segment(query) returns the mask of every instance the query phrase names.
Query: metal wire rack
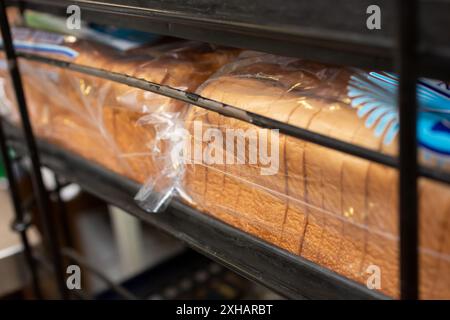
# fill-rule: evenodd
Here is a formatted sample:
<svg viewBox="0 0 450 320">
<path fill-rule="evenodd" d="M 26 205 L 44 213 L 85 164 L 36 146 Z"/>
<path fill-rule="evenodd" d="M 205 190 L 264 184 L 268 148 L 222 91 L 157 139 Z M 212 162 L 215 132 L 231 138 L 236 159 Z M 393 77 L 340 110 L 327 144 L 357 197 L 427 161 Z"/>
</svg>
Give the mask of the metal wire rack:
<svg viewBox="0 0 450 320">
<path fill-rule="evenodd" d="M 23 132 L 1 120 L 0 131 L 1 148 L 11 187 L 11 192 L 18 222 L 24 222 L 24 215 L 15 185 L 9 157 L 6 148 L 11 145 L 20 154 L 28 154 L 31 160 L 36 201 L 43 220 L 46 243 L 62 297 L 67 297 L 62 269 L 62 258 L 49 212 L 47 196 L 40 174 L 41 165 L 47 166 L 65 178 L 80 184 L 84 189 L 179 238 L 198 251 L 241 274 L 289 297 L 296 298 L 359 298 L 382 299 L 386 297 L 324 268 L 265 243 L 174 200 L 165 214 L 148 215 L 133 202 L 132 195 L 139 189 L 137 184 L 55 146 L 35 138 L 31 128 L 17 62 L 18 57 L 64 68 L 118 82 L 173 98 L 266 128 L 275 128 L 288 135 L 399 169 L 400 278 L 402 299 L 418 299 L 418 240 L 417 177 L 422 176 L 445 183 L 450 183 L 450 174 L 418 165 L 417 161 L 415 84 L 418 76 L 432 76 L 446 79 L 450 73 L 450 35 L 445 25 L 445 18 L 450 12 L 450 1 L 417 0 L 375 1 L 383 9 L 385 27 L 379 33 L 371 32 L 360 25 L 369 1 L 349 1 L 340 8 L 329 0 L 309 1 L 285 1 L 282 8 L 273 1 L 256 1 L 251 10 L 241 6 L 237 0 L 221 1 L 173 0 L 162 5 L 159 1 L 105 1 L 65 1 L 29 0 L 11 2 L 30 8 L 58 13 L 69 4 L 78 4 L 87 20 L 119 25 L 192 39 L 335 63 L 397 71 L 399 75 L 400 146 L 398 159 L 302 129 L 202 97 L 195 94 L 115 73 L 30 54 L 17 54 L 14 49 L 7 20 L 4 1 L 0 1 L 1 29 L 6 53 L 20 111 Z M 36 268 L 31 251 L 27 245 L 26 228 L 18 228 L 22 235 L 38 295 L 39 289 Z M 425 22 L 432 20 L 444 27 L 436 38 Z M 322 12 L 322 19 L 311 20 L 310 14 Z"/>
</svg>

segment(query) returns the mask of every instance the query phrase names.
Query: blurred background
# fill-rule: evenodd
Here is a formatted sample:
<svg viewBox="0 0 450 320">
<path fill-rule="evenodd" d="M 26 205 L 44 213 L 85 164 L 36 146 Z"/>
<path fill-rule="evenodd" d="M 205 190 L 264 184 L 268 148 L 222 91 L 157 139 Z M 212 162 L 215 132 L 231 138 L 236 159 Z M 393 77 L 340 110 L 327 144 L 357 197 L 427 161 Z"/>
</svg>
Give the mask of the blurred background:
<svg viewBox="0 0 450 320">
<path fill-rule="evenodd" d="M 65 208 L 64 216 L 58 214 L 58 219 L 68 219 L 63 223 L 57 224 L 61 228 L 69 228 L 68 233 L 58 229 L 60 238 L 69 249 L 64 250 L 65 265 L 79 265 L 81 276 L 81 290 L 69 290 L 70 296 L 79 299 L 261 299 L 276 299 L 280 297 L 266 289 L 245 279 L 192 250 L 185 247 L 182 243 L 115 207 L 108 205 L 95 197 L 85 193 L 75 183 L 62 186 L 60 192 Z M 0 299 L 26 299 L 34 297 L 19 235 L 12 230 L 14 214 L 4 170 L 2 163 L 0 169 Z M 41 287 L 44 298 L 58 298 L 52 267 L 46 262 L 42 253 L 39 223 L 37 228 L 32 226 L 28 232 L 40 274 Z M 14 169 L 18 178 L 21 193 L 26 198 L 31 199 L 31 182 L 26 170 L 27 162 L 23 160 L 18 162 Z M 50 189 L 55 187 L 54 174 L 45 168 L 43 174 L 46 185 Z M 28 205 L 34 221 L 38 221 L 32 200 Z M 56 196 L 52 194 L 51 200 L 53 208 L 58 208 Z"/>
</svg>

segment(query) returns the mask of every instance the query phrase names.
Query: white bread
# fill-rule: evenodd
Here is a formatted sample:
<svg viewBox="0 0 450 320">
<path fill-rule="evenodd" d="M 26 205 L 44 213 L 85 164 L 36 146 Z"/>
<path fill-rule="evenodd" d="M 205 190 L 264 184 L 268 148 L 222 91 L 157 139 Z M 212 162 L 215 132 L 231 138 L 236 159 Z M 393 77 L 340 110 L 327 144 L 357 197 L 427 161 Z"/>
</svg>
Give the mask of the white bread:
<svg viewBox="0 0 450 320">
<path fill-rule="evenodd" d="M 149 144 L 153 142 L 156 135 L 151 125 L 137 125 L 138 120 L 143 116 L 155 111 L 172 112 L 180 112 L 185 104 L 179 101 L 117 83 L 81 73 L 44 64 L 20 59 L 20 64 L 29 111 L 35 132 L 45 138 L 78 153 L 138 182 L 144 183 L 148 177 L 159 172 L 150 154 Z M 239 50 L 223 48 L 214 49 L 210 46 L 194 42 L 179 42 L 162 46 L 142 48 L 130 52 L 122 53 L 110 49 L 104 46 L 72 37 L 60 37 L 63 45 L 77 52 L 77 56 L 71 59 L 57 54 L 45 54 L 45 56 L 66 60 L 83 65 L 107 70 L 186 90 L 193 91 L 214 72 L 225 63 L 238 54 Z M 6 82 L 5 88 L 8 99 L 15 101 L 12 89 L 6 69 L 0 71 L 0 75 Z M 28 28 L 28 41 L 43 41 L 42 33 Z M 19 118 L 16 110 L 13 111 L 12 119 L 17 122 Z M 164 48 L 167 52 L 160 52 Z"/>
<path fill-rule="evenodd" d="M 234 226 L 364 284 L 368 280 L 367 268 L 371 265 L 380 266 L 382 274 L 382 292 L 398 297 L 398 225 L 397 172 L 393 169 L 287 136 L 280 135 L 280 170 L 275 176 L 259 176 L 260 163 L 255 167 L 248 165 L 188 165 L 183 185 L 198 208 Z M 397 140 L 391 146 L 383 146 L 382 137 L 377 138 L 356 114 L 356 110 L 349 106 L 346 88 L 351 72 L 344 69 L 292 59 L 274 61 L 269 57 L 253 63 L 239 62 L 226 67 L 226 71 L 207 81 L 198 92 L 203 96 L 348 142 L 392 154 L 396 152 Z M 448 270 L 448 227 L 450 196 L 448 187 L 421 178 L 419 182 L 421 226 L 421 264 L 429 266 L 422 269 L 421 298 L 449 297 L 450 276 L 441 272 Z M 257 128 L 252 125 L 192 106 L 186 118 L 186 127 L 193 133 L 192 122 L 202 120 L 204 128 L 213 127 L 223 131 L 227 128 Z M 431 215 L 434 222 L 424 220 Z"/>
</svg>

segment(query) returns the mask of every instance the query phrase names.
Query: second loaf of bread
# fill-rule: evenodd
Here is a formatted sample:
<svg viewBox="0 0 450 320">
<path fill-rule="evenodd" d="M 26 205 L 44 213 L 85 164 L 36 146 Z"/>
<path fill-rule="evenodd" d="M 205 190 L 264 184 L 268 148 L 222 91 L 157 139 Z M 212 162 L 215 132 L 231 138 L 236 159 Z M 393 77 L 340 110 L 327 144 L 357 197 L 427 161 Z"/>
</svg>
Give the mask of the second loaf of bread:
<svg viewBox="0 0 450 320">
<path fill-rule="evenodd" d="M 371 266 L 378 266 L 383 274 L 381 291 L 393 296 L 398 295 L 398 224 L 397 173 L 394 169 L 294 138 L 280 134 L 278 150 L 278 171 L 271 175 L 261 175 L 260 169 L 268 165 L 259 158 L 257 164 L 250 164 L 246 161 L 242 164 L 192 162 L 186 166 L 183 186 L 191 201 L 198 208 L 236 227 L 357 281 L 365 283 Z M 202 96 L 344 141 L 389 154 L 396 154 L 397 140 L 388 145 L 383 143 L 383 136 L 377 137 L 357 114 L 357 109 L 350 106 L 350 99 L 347 93 L 349 80 L 354 71 L 343 68 L 323 65 L 307 61 L 261 54 L 250 53 L 225 67 L 198 90 Z M 450 297 L 448 221 L 450 217 L 450 189 L 444 185 L 421 178 L 419 184 L 421 228 L 420 232 L 421 292 L 422 298 Z M 253 125 L 192 106 L 186 117 L 186 127 L 190 133 L 189 144 L 201 143 L 203 152 L 215 142 L 196 135 L 193 127 L 201 125 L 203 132 L 212 128 L 222 133 L 223 139 L 223 154 L 232 153 L 225 143 L 226 135 L 233 129 L 265 131 Z M 245 147 L 249 148 L 253 138 L 248 136 Z M 243 157 L 234 153 L 229 157 Z M 249 160 L 247 152 L 244 160 Z"/>
<path fill-rule="evenodd" d="M 151 146 L 155 139 L 155 132 L 151 125 L 142 121 L 138 125 L 138 120 L 144 116 L 156 112 L 179 112 L 185 104 L 179 101 L 100 78 L 36 62 L 19 59 L 30 116 L 36 134 L 62 146 L 119 173 L 143 183 L 160 168 L 151 155 Z M 141 48 L 132 52 L 120 52 L 92 42 L 54 33 L 19 27 L 14 29 L 14 39 L 30 44 L 33 53 L 136 77 L 155 83 L 189 91 L 193 91 L 214 72 L 238 53 L 237 49 L 217 48 L 196 42 L 180 41 L 160 46 Z M 0 68 L 0 76 L 5 94 L 4 105 L 8 104 L 10 115 L 11 121 L 18 122 L 18 115 L 11 83 L 6 68 Z M 53 48 L 50 52 L 46 49 L 50 44 Z"/>
</svg>

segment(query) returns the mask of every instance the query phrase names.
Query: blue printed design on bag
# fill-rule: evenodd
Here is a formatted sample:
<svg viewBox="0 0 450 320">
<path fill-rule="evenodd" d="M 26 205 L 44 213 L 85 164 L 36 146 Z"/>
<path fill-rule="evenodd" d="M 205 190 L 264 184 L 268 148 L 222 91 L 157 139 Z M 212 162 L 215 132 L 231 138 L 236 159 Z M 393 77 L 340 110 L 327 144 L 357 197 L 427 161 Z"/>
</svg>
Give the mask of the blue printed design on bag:
<svg viewBox="0 0 450 320">
<path fill-rule="evenodd" d="M 75 58 L 78 56 L 78 52 L 68 47 L 60 45 L 55 44 L 39 43 L 18 40 L 14 40 L 13 43 L 16 50 L 21 51 L 29 51 L 36 52 L 49 53 L 61 55 L 70 58 Z M 0 47 L 3 48 L 3 43 L 0 39 Z"/>
<path fill-rule="evenodd" d="M 384 72 L 371 72 L 367 73 L 359 73 L 352 76 L 348 86 L 348 94 L 351 99 L 351 107 L 358 108 L 357 113 L 358 117 L 365 119 L 366 127 L 374 129 L 375 136 L 379 137 L 384 134 L 383 143 L 390 144 L 398 134 L 399 128 L 399 116 L 396 104 L 396 96 L 398 85 L 398 77 L 393 74 Z M 417 135 L 418 143 L 425 151 L 429 151 L 433 155 L 448 157 L 450 153 L 450 88 L 448 83 L 427 79 L 419 79 L 417 86 L 417 97 L 419 108 L 417 126 Z"/>
</svg>

